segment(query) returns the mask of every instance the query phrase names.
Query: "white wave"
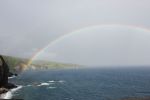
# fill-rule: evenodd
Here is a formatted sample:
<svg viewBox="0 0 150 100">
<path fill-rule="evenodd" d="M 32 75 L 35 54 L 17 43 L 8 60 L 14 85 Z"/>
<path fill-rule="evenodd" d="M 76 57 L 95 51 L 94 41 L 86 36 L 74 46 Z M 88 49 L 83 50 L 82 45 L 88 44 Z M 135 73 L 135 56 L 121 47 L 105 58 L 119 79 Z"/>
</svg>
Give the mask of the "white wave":
<svg viewBox="0 0 150 100">
<path fill-rule="evenodd" d="M 25 87 L 29 87 L 33 85 L 28 85 Z"/>
<path fill-rule="evenodd" d="M 56 83 L 56 82 L 60 83 L 64 83 L 66 81 L 62 80 L 60 80 L 56 81 L 52 80 L 47 82 L 52 83 Z"/>
<path fill-rule="evenodd" d="M 10 79 L 17 77 L 14 75 L 10 77 L 7 78 Z"/>
<path fill-rule="evenodd" d="M 42 83 L 38 85 L 36 86 L 47 86 L 51 84 L 48 83 Z"/>
<path fill-rule="evenodd" d="M 54 83 L 56 81 L 52 80 L 47 82 L 51 83 Z"/>
<path fill-rule="evenodd" d="M 55 89 L 57 87 L 48 87 L 48 89 Z"/>
<path fill-rule="evenodd" d="M 5 93 L 0 95 L 0 99 L 11 99 L 12 98 L 14 93 L 18 90 L 22 88 L 22 86 L 18 86 L 17 88 L 12 89 L 9 91 Z"/>
<path fill-rule="evenodd" d="M 57 81 L 60 83 L 64 83 L 66 81 L 62 80 Z"/>
</svg>

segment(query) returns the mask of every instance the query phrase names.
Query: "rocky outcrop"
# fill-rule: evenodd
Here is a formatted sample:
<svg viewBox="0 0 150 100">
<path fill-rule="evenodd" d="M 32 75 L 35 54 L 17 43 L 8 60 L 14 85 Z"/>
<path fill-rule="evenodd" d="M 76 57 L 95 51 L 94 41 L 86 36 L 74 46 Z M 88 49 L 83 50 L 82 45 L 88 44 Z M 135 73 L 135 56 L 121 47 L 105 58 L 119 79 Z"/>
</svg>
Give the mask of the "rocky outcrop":
<svg viewBox="0 0 150 100">
<path fill-rule="evenodd" d="M 0 94 L 2 94 L 8 92 L 9 90 L 5 88 L 0 88 Z"/>
<path fill-rule="evenodd" d="M 11 72 L 9 72 L 8 74 L 8 78 L 9 77 L 17 76 L 16 72 L 15 74 Z"/>
<path fill-rule="evenodd" d="M 8 65 L 7 64 L 2 56 L 0 54 L 0 93 L 2 93 L 6 92 L 10 89 L 17 87 L 18 86 L 13 85 L 15 84 L 8 83 L 8 78 L 10 74 Z"/>
<path fill-rule="evenodd" d="M 8 66 L 2 56 L 0 56 L 1 63 L 0 70 L 0 74 L 1 72 L 0 76 L 1 78 L 0 83 L 0 87 L 5 86 L 7 83 L 8 85 L 8 76 L 9 70 Z"/>
</svg>

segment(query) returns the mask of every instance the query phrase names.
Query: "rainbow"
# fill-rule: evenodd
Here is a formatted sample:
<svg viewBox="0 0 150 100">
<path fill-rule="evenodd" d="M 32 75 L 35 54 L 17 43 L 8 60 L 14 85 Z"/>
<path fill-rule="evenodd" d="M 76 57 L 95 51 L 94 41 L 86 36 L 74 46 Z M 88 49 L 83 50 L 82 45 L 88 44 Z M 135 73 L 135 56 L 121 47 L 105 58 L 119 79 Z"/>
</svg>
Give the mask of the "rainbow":
<svg viewBox="0 0 150 100">
<path fill-rule="evenodd" d="M 58 42 L 74 34 L 77 34 L 83 31 L 87 31 L 86 30 L 88 31 L 90 29 L 101 28 L 105 28 L 109 27 L 107 28 L 115 27 L 119 28 L 120 27 L 124 27 L 128 29 L 133 29 L 139 31 L 147 32 L 150 33 L 150 29 L 144 27 L 132 25 L 128 25 L 118 24 L 105 24 L 107 25 L 103 24 L 105 25 L 97 25 L 85 27 L 80 29 L 76 30 L 73 31 L 63 35 L 59 37 L 54 40 L 49 42 L 48 45 L 45 46 L 36 52 L 30 59 L 27 64 L 27 66 L 31 66 L 29 65 L 39 56 L 43 53 L 44 53 L 45 50 L 53 45 L 54 45 Z"/>
</svg>

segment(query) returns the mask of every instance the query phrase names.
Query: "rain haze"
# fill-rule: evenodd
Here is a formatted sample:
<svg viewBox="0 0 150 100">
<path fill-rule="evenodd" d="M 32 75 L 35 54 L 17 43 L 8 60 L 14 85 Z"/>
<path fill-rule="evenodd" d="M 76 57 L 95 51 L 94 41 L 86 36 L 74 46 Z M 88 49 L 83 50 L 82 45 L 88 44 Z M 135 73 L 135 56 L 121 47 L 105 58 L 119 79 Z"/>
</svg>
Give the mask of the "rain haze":
<svg viewBox="0 0 150 100">
<path fill-rule="evenodd" d="M 150 45 L 150 12 L 149 14 L 150 5 L 149 7 L 150 1 L 148 0 L 43 0 L 1 0 L 0 3 L 0 53 L 6 55 L 28 58 L 31 58 L 34 54 L 45 46 L 49 45 L 46 50 L 42 53 L 38 55 L 37 59 L 46 59 L 46 60 L 63 62 L 81 64 L 81 65 L 112 66 L 131 66 L 150 65 L 149 58 Z M 57 40 L 52 46 L 50 43 Z"/>
</svg>

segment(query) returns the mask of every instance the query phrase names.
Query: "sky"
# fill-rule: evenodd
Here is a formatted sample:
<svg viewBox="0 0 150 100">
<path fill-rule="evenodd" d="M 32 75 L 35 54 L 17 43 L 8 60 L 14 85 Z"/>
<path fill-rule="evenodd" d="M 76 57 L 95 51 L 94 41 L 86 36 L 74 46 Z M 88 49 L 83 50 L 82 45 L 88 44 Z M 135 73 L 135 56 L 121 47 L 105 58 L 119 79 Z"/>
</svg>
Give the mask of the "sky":
<svg viewBox="0 0 150 100">
<path fill-rule="evenodd" d="M 56 40 L 57 38 L 80 29 L 83 29 L 87 27 L 92 30 L 89 26 L 102 25 L 116 24 L 137 26 L 146 28 L 150 30 L 150 12 L 149 14 L 150 5 L 149 7 L 150 1 L 148 0 L 1 0 L 0 3 L 0 47 L 0 53 L 6 55 L 30 58 L 39 50 L 47 45 L 52 41 Z M 128 43 L 126 39 L 123 36 L 128 33 L 128 38 L 130 38 L 130 33 L 135 35 L 132 39 L 136 39 L 136 35 L 136 33 L 141 34 L 140 37 L 146 37 L 150 38 L 145 32 L 140 31 L 140 33 L 133 29 L 132 32 L 126 32 L 130 29 L 120 28 L 122 29 L 114 27 L 113 30 L 109 28 L 105 30 L 101 28 L 96 32 L 90 32 L 84 31 L 78 35 L 72 35 L 76 37 L 68 37 L 71 38 L 65 40 L 61 40 L 62 44 L 57 42 L 56 47 L 59 47 L 54 50 L 57 53 L 63 52 L 59 56 L 55 57 L 59 54 L 53 54 L 49 50 L 42 55 L 45 55 L 47 59 L 66 62 L 85 64 L 94 65 L 92 64 L 99 65 L 116 65 L 114 64 L 122 65 L 126 64 L 130 65 L 134 64 L 148 64 L 149 57 L 145 57 L 150 53 L 148 51 L 144 53 L 138 50 L 135 54 L 141 54 L 143 58 L 137 60 L 135 59 L 141 55 L 137 56 L 133 55 L 127 57 L 134 59 L 126 63 L 124 58 L 125 54 L 123 53 L 115 53 L 118 58 L 122 57 L 121 61 L 113 61 L 114 56 L 115 55 L 109 56 L 102 55 L 99 52 L 103 46 L 101 45 L 105 45 L 113 41 L 113 44 L 117 44 L 121 41 L 121 43 Z M 61 45 L 67 45 L 68 43 L 73 44 L 75 41 L 70 39 L 78 39 L 75 46 L 76 49 L 69 49 L 61 48 Z M 91 45 L 87 46 L 88 50 L 84 50 L 85 54 L 83 52 L 81 46 L 92 43 L 87 40 L 91 36 L 91 41 L 96 40 L 100 40 Z M 108 33 L 116 35 L 117 39 L 105 37 L 105 33 Z M 110 52 L 112 48 L 115 52 L 116 49 L 122 47 L 117 45 L 109 48 Z M 140 44 L 150 43 L 148 40 L 140 39 Z M 77 54 L 84 54 L 79 57 L 82 59 L 80 60 L 75 57 Z M 148 45 L 144 45 L 146 46 L 142 46 L 143 50 L 148 50 Z M 133 46 L 139 44 L 138 39 L 134 42 Z M 91 53 L 92 58 L 84 56 L 89 53 Z M 110 58 L 102 61 L 105 63 L 100 62 L 101 58 Z M 74 52 L 77 49 L 76 53 L 74 54 L 71 53 L 71 57 L 69 52 Z M 48 54 L 52 54 L 54 57 L 49 57 Z M 102 40 L 101 36 L 107 38 Z M 138 45 L 137 48 L 141 48 L 141 45 Z M 126 48 L 124 51 L 132 49 Z M 117 43 L 112 40 L 117 40 L 118 39 Z M 108 52 L 102 52 L 105 54 L 109 53 Z M 103 40 L 103 44 L 99 43 Z M 116 62 L 114 63 L 108 62 L 110 61 Z M 124 35 L 117 35 L 121 33 Z M 107 51 L 109 49 L 104 47 Z M 132 53 L 131 51 L 127 54 Z M 67 41 L 67 43 L 63 42 Z M 140 63 L 137 61 L 141 61 Z M 63 49 L 63 51 L 60 50 Z"/>
</svg>

